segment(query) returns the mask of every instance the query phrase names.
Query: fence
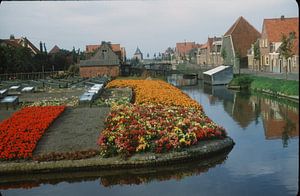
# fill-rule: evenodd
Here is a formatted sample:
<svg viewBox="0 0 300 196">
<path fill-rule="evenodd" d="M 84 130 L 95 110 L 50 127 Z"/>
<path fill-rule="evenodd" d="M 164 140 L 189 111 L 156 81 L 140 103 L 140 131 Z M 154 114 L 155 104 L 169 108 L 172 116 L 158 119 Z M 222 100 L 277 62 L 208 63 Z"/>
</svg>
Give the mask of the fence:
<svg viewBox="0 0 300 196">
<path fill-rule="evenodd" d="M 0 74 L 0 81 L 15 80 L 15 79 L 24 80 L 30 80 L 43 79 L 49 76 L 51 76 L 55 75 L 59 73 L 59 71 L 53 71 L 49 72 L 39 72 L 21 73 L 16 73 Z"/>
</svg>

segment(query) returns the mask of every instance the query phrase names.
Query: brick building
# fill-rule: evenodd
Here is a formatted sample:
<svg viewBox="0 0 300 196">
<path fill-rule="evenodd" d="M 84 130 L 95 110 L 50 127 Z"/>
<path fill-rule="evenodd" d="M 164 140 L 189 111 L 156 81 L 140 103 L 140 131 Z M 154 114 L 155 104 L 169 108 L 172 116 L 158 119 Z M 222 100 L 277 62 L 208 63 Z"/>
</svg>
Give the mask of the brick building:
<svg viewBox="0 0 300 196">
<path fill-rule="evenodd" d="M 284 73 L 285 71 L 290 72 L 299 73 L 299 17 L 287 18 L 281 15 L 281 18 L 264 19 L 263 23 L 262 32 L 261 38 L 259 39 L 260 57 L 261 70 L 272 72 L 280 73 Z M 293 56 L 288 59 L 283 59 L 279 54 L 279 48 L 282 42 L 281 41 L 283 35 L 288 37 L 290 33 L 295 33 L 295 37 L 292 50 Z"/>
<path fill-rule="evenodd" d="M 89 59 L 87 60 L 81 60 L 80 63 L 80 76 L 85 78 L 88 77 L 93 77 L 106 75 L 108 76 L 115 77 L 119 75 L 120 60 L 118 55 L 114 52 L 110 43 L 108 42 L 102 42 L 101 46 L 97 50 L 95 54 Z"/>
<path fill-rule="evenodd" d="M 220 50 L 224 50 L 226 54 L 226 58 L 224 60 L 224 64 L 233 66 L 236 73 L 239 68 L 248 68 L 248 58 L 247 56 L 249 48 L 251 48 L 251 44 L 252 44 L 260 37 L 260 33 L 245 19 L 241 16 L 236 21 L 228 30 L 224 35 L 222 41 L 222 49 Z"/>
</svg>

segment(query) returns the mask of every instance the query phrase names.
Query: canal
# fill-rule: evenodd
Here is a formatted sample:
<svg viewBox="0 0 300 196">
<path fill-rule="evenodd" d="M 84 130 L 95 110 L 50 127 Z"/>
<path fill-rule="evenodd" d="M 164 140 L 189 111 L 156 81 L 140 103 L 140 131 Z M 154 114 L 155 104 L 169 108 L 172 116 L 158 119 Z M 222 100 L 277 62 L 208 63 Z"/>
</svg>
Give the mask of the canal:
<svg viewBox="0 0 300 196">
<path fill-rule="evenodd" d="M 38 180 L 33 177 L 27 176 L 31 181 L 13 185 L 7 184 L 0 187 L 3 196 L 16 195 L 28 196 L 39 195 L 138 195 L 171 195 L 247 195 L 297 195 L 298 191 L 299 155 L 299 105 L 285 100 L 276 99 L 260 94 L 252 94 L 232 91 L 223 86 L 210 87 L 203 84 L 200 80 L 197 85 L 180 87 L 185 92 L 202 105 L 207 115 L 215 122 L 225 128 L 236 144 L 229 154 L 222 154 L 204 161 L 195 161 L 158 169 L 152 168 L 147 171 L 134 171 L 112 172 L 106 175 L 102 173 L 92 172 L 73 174 L 57 174 L 52 177 L 39 176 Z M 189 84 L 173 78 L 168 81 L 178 86 Z"/>
</svg>

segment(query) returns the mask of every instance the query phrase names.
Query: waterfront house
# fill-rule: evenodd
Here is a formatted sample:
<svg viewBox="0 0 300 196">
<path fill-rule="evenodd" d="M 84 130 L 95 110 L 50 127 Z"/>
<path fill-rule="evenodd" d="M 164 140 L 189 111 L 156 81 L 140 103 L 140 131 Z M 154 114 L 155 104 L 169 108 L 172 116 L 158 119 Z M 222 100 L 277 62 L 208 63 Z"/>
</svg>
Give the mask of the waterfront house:
<svg viewBox="0 0 300 196">
<path fill-rule="evenodd" d="M 213 40 L 212 38 L 208 38 L 207 42 L 199 47 L 198 49 L 197 60 L 197 64 L 202 65 L 206 65 L 211 64 L 210 53 L 212 45 Z"/>
<path fill-rule="evenodd" d="M 200 46 L 194 42 L 185 42 L 187 41 L 180 43 L 176 43 L 175 54 L 176 59 L 178 63 L 183 63 L 185 61 L 189 60 L 190 54 L 190 52 L 191 50 L 196 48 Z"/>
<path fill-rule="evenodd" d="M 117 54 L 114 53 L 111 46 L 110 42 L 102 42 L 101 46 L 97 50 L 93 56 L 90 59 L 86 60 L 80 60 L 80 76 L 83 77 L 93 77 L 106 75 L 108 76 L 115 77 L 119 75 L 120 60 Z"/>
<path fill-rule="evenodd" d="M 286 71 L 289 72 L 299 73 L 299 17 L 287 18 L 281 16 L 280 18 L 264 19 L 262 29 L 262 33 L 260 39 L 259 38 L 260 58 L 261 70 L 270 72 L 283 73 Z M 283 35 L 288 36 L 292 33 L 296 34 L 295 35 L 292 51 L 293 55 L 290 59 L 285 59 L 279 55 L 279 48 L 282 42 L 281 41 Z"/>
<path fill-rule="evenodd" d="M 241 15 L 236 21 L 227 31 L 224 35 L 222 40 L 222 44 L 221 53 L 224 51 L 226 55 L 224 62 L 225 65 L 229 65 L 233 66 L 235 74 L 237 71 L 238 73 L 239 68 L 248 68 L 248 60 L 247 56 L 248 50 L 255 41 L 260 37 L 260 33 L 244 18 Z"/>
<path fill-rule="evenodd" d="M 202 65 L 207 65 L 216 66 L 221 65 L 223 64 L 223 60 L 221 56 L 222 37 L 216 37 L 216 36 L 212 38 L 208 38 L 206 43 L 202 45 L 198 48 L 197 57 L 197 64 Z"/>
</svg>

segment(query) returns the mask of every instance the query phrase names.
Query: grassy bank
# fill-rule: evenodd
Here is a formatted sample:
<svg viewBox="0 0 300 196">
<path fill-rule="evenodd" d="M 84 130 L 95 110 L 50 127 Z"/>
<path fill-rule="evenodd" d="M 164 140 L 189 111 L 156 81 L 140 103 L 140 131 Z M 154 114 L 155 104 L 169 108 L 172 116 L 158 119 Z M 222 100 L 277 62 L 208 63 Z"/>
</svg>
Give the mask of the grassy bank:
<svg viewBox="0 0 300 196">
<path fill-rule="evenodd" d="M 282 94 L 290 96 L 299 96 L 299 82 L 297 81 L 293 81 L 281 79 L 276 79 L 272 78 L 262 77 L 255 76 L 243 74 L 244 75 L 235 76 L 233 80 L 229 83 L 229 86 L 239 86 L 244 89 L 250 89 L 256 91 L 261 91 L 268 92 L 274 94 Z"/>
</svg>

